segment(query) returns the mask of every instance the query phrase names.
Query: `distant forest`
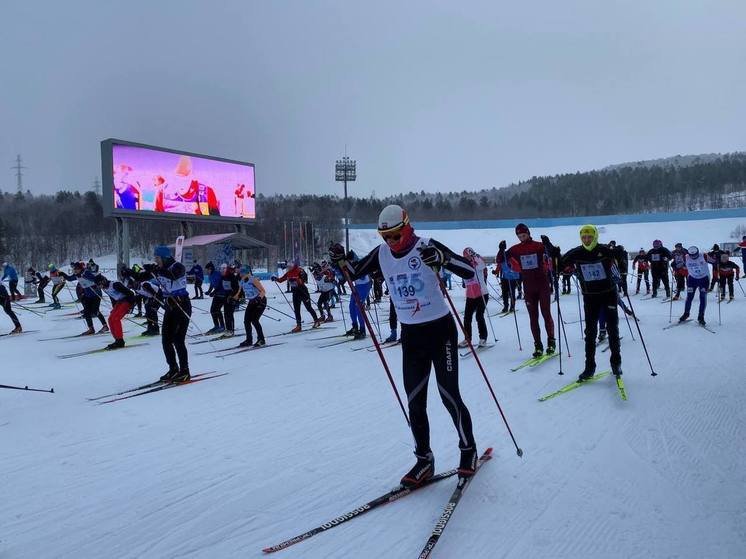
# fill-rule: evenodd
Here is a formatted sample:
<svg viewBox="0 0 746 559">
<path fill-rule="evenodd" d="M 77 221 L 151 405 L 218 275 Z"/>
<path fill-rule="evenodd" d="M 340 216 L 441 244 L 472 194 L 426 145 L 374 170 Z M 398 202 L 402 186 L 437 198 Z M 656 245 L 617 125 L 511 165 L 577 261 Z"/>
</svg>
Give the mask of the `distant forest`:
<svg viewBox="0 0 746 559">
<path fill-rule="evenodd" d="M 632 164 L 595 171 L 532 178 L 506 188 L 431 194 L 423 191 L 382 198 L 351 198 L 347 200 L 352 223 L 374 223 L 381 208 L 390 202 L 404 205 L 416 221 L 521 218 L 685 211 L 743 206 L 746 198 L 746 154 L 739 153 L 700 159 L 694 156 L 685 165 L 662 162 L 649 165 Z M 102 199 L 95 193 L 63 190 L 54 195 L 33 195 L 29 193 L 0 193 L 0 257 L 22 266 L 44 266 L 48 263 L 66 264 L 71 260 L 114 252 L 114 221 L 102 217 Z M 343 198 L 325 195 L 282 195 L 264 196 L 260 194 L 257 199 L 258 222 L 248 228 L 250 235 L 280 247 L 280 253 L 292 226 L 297 237 L 299 224 L 303 223 L 305 235 L 310 236 L 312 223 L 317 250 L 322 250 L 329 240 L 340 238 L 345 207 Z M 179 231 L 176 223 L 134 220 L 130 228 L 131 246 L 138 254 L 148 254 L 154 244 L 173 241 Z M 219 224 L 195 224 L 193 234 L 224 232 L 229 228 Z"/>
</svg>

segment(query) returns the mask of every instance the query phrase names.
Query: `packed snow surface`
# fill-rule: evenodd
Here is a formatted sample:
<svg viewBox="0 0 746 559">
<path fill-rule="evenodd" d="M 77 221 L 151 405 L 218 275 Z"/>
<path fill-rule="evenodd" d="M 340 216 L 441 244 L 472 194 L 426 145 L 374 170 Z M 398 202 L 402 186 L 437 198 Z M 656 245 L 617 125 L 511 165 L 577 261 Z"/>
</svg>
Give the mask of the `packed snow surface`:
<svg viewBox="0 0 746 559">
<path fill-rule="evenodd" d="M 263 549 L 343 514 L 392 488 L 413 463 L 411 436 L 376 353 L 357 349 L 371 342 L 349 342 L 321 349 L 326 337 L 344 331 L 338 307 L 334 329 L 268 338 L 279 345 L 220 359 L 204 352 L 236 345 L 240 339 L 189 345 L 192 374 L 218 370 L 227 376 L 104 405 L 86 399 L 152 382 L 166 370 L 159 339 L 144 340 L 145 346 L 67 359 L 58 356 L 105 346 L 111 337 L 40 341 L 85 330 L 72 307 L 38 316 L 16 306 L 25 329 L 38 331 L 1 339 L 0 383 L 54 389 L 54 394 L 0 390 L 0 471 L 2 478 L 0 556 L 4 558 L 172 558 L 261 557 Z M 540 404 L 536 399 L 574 380 L 584 365 L 576 292 L 560 298 L 571 356 L 563 355 L 561 377 L 558 359 L 514 373 L 509 369 L 529 357 L 531 341 L 524 304 L 519 300 L 517 317 L 523 350 L 519 351 L 513 317 L 491 317 L 498 343 L 479 355 L 524 455 L 519 459 L 473 358 L 460 358 L 460 381 L 480 447 L 494 446 L 494 459 L 484 466 L 463 498 L 432 556 L 444 558 L 739 558 L 746 548 L 746 388 L 742 348 L 746 323 L 746 297 L 736 285 L 736 300 L 719 308 L 710 294 L 706 318 L 716 335 L 692 323 L 663 330 L 683 312 L 683 303 L 631 297 L 657 377 L 652 376 L 634 325 L 634 341 L 625 321 L 620 324 L 628 401 L 622 401 L 611 377 Z M 450 478 L 278 553 L 278 557 L 325 558 L 404 558 L 418 555 L 455 485 Z M 733 221 L 609 226 L 602 235 L 636 249 L 660 237 L 669 248 L 676 241 L 708 247 L 729 237 Z M 432 381 L 429 390 L 432 442 L 438 471 L 453 468 L 458 462 L 457 436 Z M 428 232 L 458 251 L 467 245 L 493 255 L 500 239 L 513 240 L 512 230 Z M 272 300 L 263 322 L 267 336 L 287 331 L 294 325 L 282 292 L 266 282 Z M 195 301 L 193 334 L 210 327 L 209 300 Z M 577 227 L 542 230 L 566 249 L 576 244 Z M 400 348 L 384 350 L 401 393 Z M 353 245 L 361 253 L 375 243 L 374 233 L 355 232 Z M 450 293 L 459 309 L 464 307 L 463 289 L 455 283 Z M 388 303 L 376 310 L 386 337 Z M 606 368 L 609 354 L 598 351 L 599 370 Z M 10 321 L 0 312 L 0 329 L 10 330 Z M 125 321 L 130 337 L 141 328 Z M 499 304 L 490 300 L 490 313 L 499 312 Z M 311 326 L 304 309 L 304 328 Z"/>
</svg>

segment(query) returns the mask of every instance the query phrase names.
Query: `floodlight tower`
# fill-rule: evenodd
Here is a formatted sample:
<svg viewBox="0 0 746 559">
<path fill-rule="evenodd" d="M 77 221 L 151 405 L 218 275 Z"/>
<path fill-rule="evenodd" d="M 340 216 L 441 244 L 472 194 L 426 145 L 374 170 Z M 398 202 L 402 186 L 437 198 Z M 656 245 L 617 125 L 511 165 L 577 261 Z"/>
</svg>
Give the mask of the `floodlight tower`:
<svg viewBox="0 0 746 559">
<path fill-rule="evenodd" d="M 345 218 L 345 249 L 347 253 L 349 250 L 349 210 L 347 194 L 347 183 L 352 182 L 356 180 L 356 161 L 351 159 L 345 155 L 341 160 L 337 160 L 335 167 L 335 180 L 344 183 L 344 196 Z"/>
</svg>

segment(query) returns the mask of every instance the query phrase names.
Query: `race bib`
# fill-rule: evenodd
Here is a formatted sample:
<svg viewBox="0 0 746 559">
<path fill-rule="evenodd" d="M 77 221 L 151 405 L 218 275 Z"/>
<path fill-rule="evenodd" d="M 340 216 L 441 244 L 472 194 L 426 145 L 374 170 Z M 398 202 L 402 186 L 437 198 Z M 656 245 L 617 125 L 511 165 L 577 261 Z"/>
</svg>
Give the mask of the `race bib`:
<svg viewBox="0 0 746 559">
<path fill-rule="evenodd" d="M 655 253 L 651 255 L 651 260 L 654 262 L 659 262 L 660 260 L 660 254 Z"/>
<path fill-rule="evenodd" d="M 408 274 L 397 274 L 396 277 L 389 277 L 387 281 L 388 285 L 393 288 L 393 292 L 395 297 L 403 301 L 409 299 L 414 298 L 423 293 L 425 285 L 423 281 L 420 273 L 412 273 Z"/>
<path fill-rule="evenodd" d="M 231 281 L 223 280 L 222 282 L 222 286 L 225 291 L 231 291 Z"/>
<path fill-rule="evenodd" d="M 581 271 L 583 278 L 586 282 L 605 280 L 607 277 L 605 270 L 601 263 L 591 263 L 589 264 L 580 264 Z"/>
<path fill-rule="evenodd" d="M 537 254 L 533 254 L 523 255 L 520 256 L 521 268 L 524 270 L 530 270 L 538 268 L 538 259 Z"/>
</svg>

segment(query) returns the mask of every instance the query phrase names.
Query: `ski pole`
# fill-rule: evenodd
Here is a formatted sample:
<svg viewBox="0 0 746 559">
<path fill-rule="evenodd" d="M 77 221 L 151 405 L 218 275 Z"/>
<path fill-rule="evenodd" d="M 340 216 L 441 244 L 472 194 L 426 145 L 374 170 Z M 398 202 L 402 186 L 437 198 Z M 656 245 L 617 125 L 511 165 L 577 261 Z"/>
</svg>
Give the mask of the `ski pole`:
<svg viewBox="0 0 746 559">
<path fill-rule="evenodd" d="M 374 331 L 358 293 L 353 283 L 347 270 L 344 264 L 341 268 L 347 283 L 351 290 L 351 293 L 358 308 L 376 349 L 377 352 L 387 376 L 408 426 L 411 428 L 411 424 L 388 365 Z"/>
<path fill-rule="evenodd" d="M 723 298 L 724 292 L 724 288 L 721 288 L 719 280 L 718 281 L 718 288 L 717 292 L 718 302 L 718 321 L 719 325 L 722 325 L 721 316 L 721 303 Z"/>
<path fill-rule="evenodd" d="M 558 375 L 564 375 L 562 364 L 562 337 L 560 334 L 559 339 L 559 370 Z M 556 300 L 557 304 L 557 309 L 559 326 L 564 332 L 564 324 L 562 320 L 561 309 L 560 307 L 559 296 Z"/>
<path fill-rule="evenodd" d="M 636 327 L 642 343 L 651 371 L 651 376 L 657 376 L 657 374 L 654 370 L 650 358 L 639 324 L 639 322 L 636 317 L 636 315 L 628 293 L 627 295 L 627 299 L 630 306 L 630 310 L 631 310 L 635 319 Z"/>
<path fill-rule="evenodd" d="M 9 389 L 29 391 L 37 392 L 54 393 L 54 389 L 52 388 L 48 390 L 44 389 L 30 388 L 27 386 L 22 387 L 9 385 L 0 384 L 0 388 L 5 389 Z"/>
<path fill-rule="evenodd" d="M 479 357 L 470 339 L 466 335 L 463 323 L 448 292 L 442 279 L 437 271 L 433 270 L 439 282 L 441 290 L 450 306 L 464 337 L 486 383 L 493 400 L 495 403 L 516 449 L 517 455 L 523 457 L 523 451 L 518 445 L 508 422 L 499 403 Z"/>
<path fill-rule="evenodd" d="M 274 281 L 274 282 L 280 292 L 282 293 L 283 297 L 291 310 L 292 311 L 294 312 L 293 306 L 292 306 L 285 293 L 280 287 L 279 283 L 275 280 Z"/>
<path fill-rule="evenodd" d="M 269 305 L 267 305 L 267 308 L 272 310 L 295 321 L 295 317 L 288 314 L 276 308 Z"/>
<path fill-rule="evenodd" d="M 580 287 L 577 278 L 573 277 L 576 285 L 576 290 L 580 321 L 581 339 L 585 339 L 583 323 L 583 316 L 581 308 L 580 297 Z"/>
<path fill-rule="evenodd" d="M 338 301 L 339 302 L 340 310 L 342 316 L 343 324 L 343 328 L 345 332 L 347 332 L 345 315 L 344 308 L 345 303 L 342 299 L 340 294 L 339 296 Z"/>
<path fill-rule="evenodd" d="M 379 317 L 377 309 L 378 307 L 376 303 L 373 304 L 373 305 L 376 321 L 377 330 L 379 338 L 381 338 L 382 337 L 380 328 L 380 324 Z"/>
<path fill-rule="evenodd" d="M 739 287 L 744 295 L 745 298 L 746 296 L 746 292 L 743 287 L 740 283 L 740 279 L 738 280 L 736 280 L 736 282 Z"/>
<path fill-rule="evenodd" d="M 673 290 L 671 289 L 669 296 L 669 304 L 670 302 L 669 309 L 669 325 L 672 321 L 672 310 L 673 294 Z M 673 272 L 671 272 L 672 282 L 672 288 L 673 286 L 673 282 L 675 282 L 675 279 L 673 275 Z"/>
<path fill-rule="evenodd" d="M 626 310 L 623 308 L 624 315 L 633 341 L 637 341 L 636 340 L 633 333 Z M 635 316 L 635 320 L 637 320 L 636 318 Z"/>
<path fill-rule="evenodd" d="M 516 330 L 519 347 L 519 351 L 522 351 L 522 347 L 518 325 L 517 320 L 517 313 L 515 305 L 517 303 L 513 297 L 513 290 L 511 282 L 513 280 L 508 280 L 509 287 L 510 293 L 510 297 L 513 308 L 514 322 Z"/>
<path fill-rule="evenodd" d="M 44 318 L 45 316 L 44 314 L 34 310 L 21 304 L 16 301 L 11 301 L 11 303 L 38 316 Z"/>
<path fill-rule="evenodd" d="M 487 317 L 493 337 L 495 342 L 499 341 L 495 333 L 494 328 L 491 319 L 488 308 L 488 300 L 483 291 L 481 295 L 484 305 L 485 309 L 485 313 Z M 489 284 L 488 278 L 485 283 Z"/>
</svg>

